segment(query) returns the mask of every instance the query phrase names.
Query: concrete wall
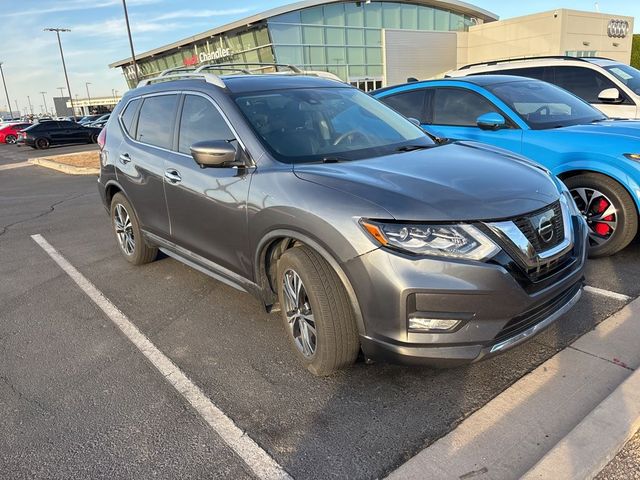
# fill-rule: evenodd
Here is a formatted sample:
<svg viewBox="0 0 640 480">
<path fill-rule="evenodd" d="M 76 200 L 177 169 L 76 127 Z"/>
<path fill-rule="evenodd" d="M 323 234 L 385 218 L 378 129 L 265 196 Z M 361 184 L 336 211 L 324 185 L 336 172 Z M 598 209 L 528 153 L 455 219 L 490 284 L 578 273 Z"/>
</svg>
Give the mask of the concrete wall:
<svg viewBox="0 0 640 480">
<path fill-rule="evenodd" d="M 409 77 L 420 79 L 427 79 L 441 74 L 456 67 L 457 37 L 455 32 L 433 32 L 398 30 L 385 29 L 383 33 L 383 56 L 385 85 L 392 85 L 406 82 Z"/>
<path fill-rule="evenodd" d="M 633 26 L 633 17 L 563 9 L 539 13 L 470 27 L 469 32 L 458 34 L 458 67 L 466 64 L 499 59 L 551 55 L 565 55 L 567 51 L 595 51 L 597 56 L 607 56 L 626 63 L 630 63 Z M 611 18 L 629 21 L 629 34 L 624 38 L 612 38 L 608 36 L 608 25 Z"/>
</svg>

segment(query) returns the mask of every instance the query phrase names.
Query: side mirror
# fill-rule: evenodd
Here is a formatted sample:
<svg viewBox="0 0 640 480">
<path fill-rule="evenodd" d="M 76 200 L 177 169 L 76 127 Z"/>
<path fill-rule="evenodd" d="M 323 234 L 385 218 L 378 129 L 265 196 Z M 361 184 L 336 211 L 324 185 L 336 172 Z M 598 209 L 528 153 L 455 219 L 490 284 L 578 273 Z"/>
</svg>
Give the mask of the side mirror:
<svg viewBox="0 0 640 480">
<path fill-rule="evenodd" d="M 623 101 L 620 95 L 620 91 L 616 88 L 608 88 L 601 91 L 598 96 L 599 100 L 606 103 L 619 103 Z"/>
<path fill-rule="evenodd" d="M 478 127 L 484 130 L 497 130 L 504 127 L 506 125 L 506 121 L 504 117 L 500 114 L 496 112 L 489 112 L 479 116 L 476 121 Z"/>
<path fill-rule="evenodd" d="M 413 117 L 408 117 L 407 120 L 416 126 L 421 127 L 421 122 L 417 119 Z"/>
<path fill-rule="evenodd" d="M 231 143 L 224 141 L 203 141 L 193 144 L 190 148 L 192 157 L 202 168 L 213 167 L 238 166 L 236 161 L 237 153 L 236 149 Z"/>
</svg>

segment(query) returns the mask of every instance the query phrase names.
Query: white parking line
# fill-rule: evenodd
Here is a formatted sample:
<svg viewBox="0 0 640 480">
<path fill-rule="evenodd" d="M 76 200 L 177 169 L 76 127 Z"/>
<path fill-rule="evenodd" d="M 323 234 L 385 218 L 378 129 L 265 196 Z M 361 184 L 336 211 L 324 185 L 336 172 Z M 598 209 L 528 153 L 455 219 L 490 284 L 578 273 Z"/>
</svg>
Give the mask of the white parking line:
<svg viewBox="0 0 640 480">
<path fill-rule="evenodd" d="M 584 291 L 595 294 L 611 298 L 622 301 L 627 301 L 632 300 L 632 297 L 623 294 L 586 285 L 584 288 Z"/>
<path fill-rule="evenodd" d="M 34 166 L 32 164 L 26 161 L 24 162 L 14 163 L 2 165 L 0 165 L 0 171 L 8 170 L 25 167 L 32 166 Z"/>
<path fill-rule="evenodd" d="M 38 234 L 30 236 L 71 278 L 100 309 L 115 323 L 124 334 L 159 371 L 172 386 L 183 396 L 222 439 L 245 463 L 260 479 L 292 479 L 289 475 L 272 457 L 247 435 L 228 417 L 206 397 L 202 391 L 127 318 L 111 301 L 46 241 L 44 237 Z"/>
</svg>

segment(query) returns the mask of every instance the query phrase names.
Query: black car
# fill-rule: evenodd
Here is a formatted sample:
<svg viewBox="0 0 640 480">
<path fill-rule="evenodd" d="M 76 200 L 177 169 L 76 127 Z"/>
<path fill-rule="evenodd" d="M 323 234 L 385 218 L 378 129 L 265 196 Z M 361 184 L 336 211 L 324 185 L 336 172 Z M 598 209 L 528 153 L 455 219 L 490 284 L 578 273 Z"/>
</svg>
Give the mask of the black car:
<svg viewBox="0 0 640 480">
<path fill-rule="evenodd" d="M 86 143 L 96 143 L 101 129 L 99 128 L 86 127 L 71 121 L 46 121 L 31 126 L 20 132 L 17 141 L 18 144 L 24 144 L 37 149 L 45 149 L 52 145 L 56 145 Z"/>
</svg>

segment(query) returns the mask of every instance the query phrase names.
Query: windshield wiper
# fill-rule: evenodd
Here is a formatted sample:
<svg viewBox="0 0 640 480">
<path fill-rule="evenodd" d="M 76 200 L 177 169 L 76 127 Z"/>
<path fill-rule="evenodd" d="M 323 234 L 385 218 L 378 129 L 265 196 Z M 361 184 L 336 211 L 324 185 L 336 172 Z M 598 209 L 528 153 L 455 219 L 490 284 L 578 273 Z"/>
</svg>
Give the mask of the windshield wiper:
<svg viewBox="0 0 640 480">
<path fill-rule="evenodd" d="M 429 145 L 406 145 L 404 146 L 399 147 L 394 151 L 399 152 L 409 152 L 417 150 L 426 149 L 432 147 Z"/>
</svg>

